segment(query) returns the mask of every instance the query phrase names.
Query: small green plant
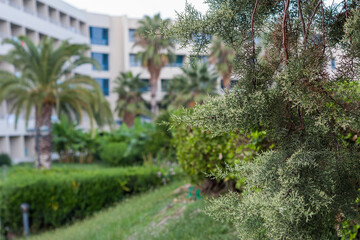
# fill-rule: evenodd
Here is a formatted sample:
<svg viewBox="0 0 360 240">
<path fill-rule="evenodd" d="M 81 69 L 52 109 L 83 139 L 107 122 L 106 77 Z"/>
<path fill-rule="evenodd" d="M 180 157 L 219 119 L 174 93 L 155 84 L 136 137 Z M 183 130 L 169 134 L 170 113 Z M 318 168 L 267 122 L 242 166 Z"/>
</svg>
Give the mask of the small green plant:
<svg viewBox="0 0 360 240">
<path fill-rule="evenodd" d="M 346 219 L 343 221 L 342 222 L 339 230 L 339 234 L 341 238 L 341 240 L 350 240 L 359 239 L 360 237 L 360 219 L 359 210 L 355 219 Z M 357 205 L 357 210 L 360 203 L 360 197 L 358 197 L 355 202 Z"/>
<path fill-rule="evenodd" d="M 4 153 L 1 153 L 0 156 L 0 166 L 6 166 L 4 165 L 11 166 L 12 164 L 12 163 L 11 159 L 9 155 Z"/>
<path fill-rule="evenodd" d="M 249 161 L 260 151 L 267 147 L 265 136 L 267 134 L 263 131 L 253 131 L 246 135 L 233 132 L 215 136 L 208 131 L 204 131 L 195 127 L 189 127 L 183 124 L 179 124 L 174 127 L 173 134 L 174 136 L 172 141 L 174 146 L 176 147 L 176 152 L 179 163 L 187 175 L 195 182 L 203 180 L 208 177 L 221 175 L 225 182 L 235 180 L 236 184 L 236 188 L 240 189 L 244 182 L 244 178 L 235 178 L 235 175 L 227 170 L 233 168 L 237 164 Z M 181 115 L 184 110 L 178 110 L 175 115 Z"/>
<path fill-rule="evenodd" d="M 132 162 L 132 157 L 131 152 L 128 151 L 128 148 L 126 143 L 122 142 L 112 142 L 105 145 L 100 153 L 100 155 L 101 159 L 113 165 L 122 166 L 130 165 L 134 162 Z"/>
</svg>

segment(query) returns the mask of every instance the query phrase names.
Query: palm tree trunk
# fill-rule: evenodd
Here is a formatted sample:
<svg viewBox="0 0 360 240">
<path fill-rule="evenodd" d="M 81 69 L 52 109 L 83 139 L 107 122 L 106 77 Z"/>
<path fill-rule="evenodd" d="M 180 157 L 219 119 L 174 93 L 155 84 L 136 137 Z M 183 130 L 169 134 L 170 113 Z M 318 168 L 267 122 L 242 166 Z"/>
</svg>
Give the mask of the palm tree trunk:
<svg viewBox="0 0 360 240">
<path fill-rule="evenodd" d="M 224 88 L 229 90 L 231 86 L 231 73 L 227 73 L 223 75 L 223 84 Z"/>
<path fill-rule="evenodd" d="M 48 134 L 47 132 L 46 135 L 42 135 L 41 131 L 38 130 L 38 134 L 40 133 L 39 139 L 39 143 L 40 153 L 38 153 L 40 156 L 40 167 L 43 168 L 50 169 L 51 167 L 51 150 L 52 142 L 51 144 L 52 139 L 51 135 L 52 129 L 51 122 L 51 118 L 53 106 L 51 103 L 43 103 L 40 114 L 38 109 L 36 109 L 36 129 L 40 129 L 45 126 L 48 130 Z"/>
<path fill-rule="evenodd" d="M 137 115 L 128 111 L 125 111 L 124 114 L 124 120 L 123 118 L 125 125 L 126 123 L 127 127 L 132 127 L 134 124 L 136 116 Z"/>
<path fill-rule="evenodd" d="M 157 80 L 155 76 L 151 76 L 150 78 L 151 92 L 151 96 L 150 103 L 151 107 L 151 111 L 155 116 L 157 113 L 157 106 L 156 101 L 157 85 Z M 153 75 L 155 74 L 150 74 Z"/>
</svg>

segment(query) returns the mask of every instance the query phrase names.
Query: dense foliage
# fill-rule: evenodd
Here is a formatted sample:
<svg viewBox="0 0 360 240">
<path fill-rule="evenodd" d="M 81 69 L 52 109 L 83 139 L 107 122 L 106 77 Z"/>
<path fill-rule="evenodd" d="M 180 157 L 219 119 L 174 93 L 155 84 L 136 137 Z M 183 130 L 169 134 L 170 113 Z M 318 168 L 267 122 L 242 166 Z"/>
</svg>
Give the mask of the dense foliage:
<svg viewBox="0 0 360 240">
<path fill-rule="evenodd" d="M 215 136 L 208 131 L 205 131 L 195 127 L 190 127 L 184 124 L 180 124 L 173 128 L 173 138 L 172 142 L 176 148 L 177 159 L 184 172 L 195 182 L 202 181 L 207 178 L 210 179 L 222 174 L 224 182 L 231 180 L 231 183 L 236 183 L 236 188 L 239 189 L 243 186 L 244 178 L 235 178 L 235 175 L 227 171 L 232 168 L 237 164 L 240 165 L 244 164 L 253 159 L 259 151 L 271 146 L 266 143 L 266 136 L 265 132 L 254 131 L 248 135 L 232 132 L 222 134 Z M 177 110 L 176 115 L 182 116 L 183 110 Z"/>
<path fill-rule="evenodd" d="M 134 76 L 132 72 L 121 72 L 114 82 L 115 86 L 113 92 L 118 94 L 118 98 L 116 106 L 115 111 L 118 112 L 118 116 L 122 118 L 123 122 L 129 127 L 133 126 L 136 117 L 141 115 L 146 116 L 150 116 L 151 114 L 146 105 L 147 105 L 142 95 L 142 90 L 146 85 L 144 81 L 140 77 L 140 73 Z"/>
<path fill-rule="evenodd" d="M 180 14 L 171 32 L 180 38 L 184 44 L 193 43 L 197 49 L 206 51 L 209 41 L 208 35 L 218 36 L 223 39 L 227 45 L 235 49 L 234 74 L 239 78 L 239 87 L 222 96 L 214 98 L 184 115 L 176 117 L 176 125 L 183 124 L 219 135 L 243 131 L 247 133 L 255 129 L 266 131 L 268 140 L 275 144 L 275 149 L 264 152 L 249 163 L 235 166 L 232 171 L 237 178 L 246 178 L 246 184 L 241 197 L 235 193 L 230 193 L 218 199 L 214 199 L 207 212 L 218 220 L 231 220 L 236 227 L 239 239 L 333 239 L 341 234 L 336 226 L 348 219 L 355 222 L 356 210 L 354 202 L 358 194 L 360 171 L 360 150 L 357 140 L 360 129 L 360 119 L 358 113 L 360 108 L 358 88 L 351 87 L 359 78 L 359 22 L 359 1 L 342 1 L 327 7 L 323 1 L 306 1 L 296 0 L 276 1 L 260 0 L 254 1 L 208 0 L 209 10 L 204 16 L 188 4 L 184 13 Z M 329 71 L 330 60 L 336 53 L 336 70 Z M 338 30 L 337 40 L 328 33 L 334 32 L 334 26 Z M 260 44 L 255 41 L 258 37 L 262 39 Z M 350 134 L 354 138 L 345 138 Z"/>
<path fill-rule="evenodd" d="M 164 180 L 159 176 L 159 172 L 166 174 L 165 169 L 161 169 L 154 167 L 131 167 L 129 168 L 111 168 L 88 170 L 83 169 L 59 168 L 49 171 L 39 171 L 34 169 L 22 168 L 13 171 L 11 175 L 7 181 L 0 183 L 0 214 L 2 227 L 7 226 L 11 232 L 21 232 L 23 225 L 19 207 L 22 203 L 26 203 L 30 204 L 30 210 L 29 214 L 30 218 L 31 230 L 35 231 L 46 228 L 59 226 L 75 219 L 80 219 L 90 215 L 99 210 L 122 199 L 127 195 L 144 191 L 163 184 Z M 168 175 L 166 181 L 171 181 L 176 175 Z"/>
<path fill-rule="evenodd" d="M 91 48 L 84 44 L 70 44 L 69 41 L 62 41 L 57 47 L 54 43 L 54 39 L 44 37 L 37 46 L 28 36 L 20 36 L 18 40 L 10 39 L 6 39 L 2 42 L 11 46 L 11 50 L 5 55 L 0 56 L 0 60 L 13 66 L 20 74 L 17 74 L 2 70 L 0 72 L 0 101 L 9 100 L 13 103 L 10 112 L 14 114 L 17 122 L 22 114 L 27 123 L 30 117 L 35 117 L 35 125 L 37 129 L 44 126 L 51 132 L 51 117 L 54 111 L 57 116 L 66 115 L 68 119 L 74 119 L 78 122 L 82 121 L 84 113 L 89 117 L 89 123 L 93 126 L 95 122 L 100 126 L 107 124 L 111 124 L 113 119 L 109 103 L 105 100 L 98 83 L 92 78 L 88 76 L 80 74 L 70 74 L 77 68 L 87 64 L 92 64 L 98 66 L 97 62 L 85 54 Z M 51 168 L 51 133 L 47 136 L 40 138 L 40 162 L 43 168 Z"/>
<path fill-rule="evenodd" d="M 4 153 L 1 153 L 0 156 L 0 166 L 11 166 L 12 164 L 12 163 L 11 159 L 9 155 Z"/>
<path fill-rule="evenodd" d="M 140 165 L 145 161 L 149 163 L 154 163 L 154 158 L 158 160 L 172 161 L 174 158 L 174 149 L 170 146 L 170 142 L 172 135 L 166 126 L 162 122 L 168 122 L 170 116 L 168 112 L 164 112 L 158 116 L 157 120 L 153 123 L 142 123 L 139 118 L 135 119 L 133 127 L 127 127 L 124 123 L 119 129 L 108 132 L 87 132 L 79 128 L 78 125 L 68 122 L 66 118 L 61 118 L 61 120 L 53 125 L 53 148 L 58 154 L 60 162 L 72 162 L 87 163 L 95 161 L 104 161 L 113 165 L 123 166 L 134 165 Z"/>
<path fill-rule="evenodd" d="M 140 46 L 145 50 L 138 52 L 136 57 L 141 61 L 141 65 L 147 69 L 150 75 L 149 83 L 151 88 L 150 102 L 151 108 L 152 113 L 156 114 L 158 111 L 156 95 L 157 93 L 157 87 L 160 75 L 162 68 L 174 60 L 175 56 L 172 51 L 174 50 L 175 44 L 174 39 L 165 36 L 160 33 L 161 28 L 166 27 L 170 25 L 170 19 L 162 19 L 159 13 L 152 17 L 146 16 L 141 20 L 139 22 L 139 26 L 135 33 L 136 40 L 133 46 Z"/>
<path fill-rule="evenodd" d="M 207 63 L 198 62 L 182 67 L 182 74 L 175 76 L 170 82 L 166 90 L 167 92 L 162 101 L 162 105 L 167 107 L 168 109 L 173 110 L 179 108 L 180 106 L 187 107 L 193 107 L 197 103 L 202 103 L 209 95 L 216 96 L 216 90 L 217 80 L 218 76 L 214 69 L 209 68 Z"/>
<path fill-rule="evenodd" d="M 132 148 L 128 148 L 128 144 L 125 142 L 111 142 L 109 143 L 104 145 L 101 150 L 100 154 L 100 158 L 104 161 L 112 165 L 121 166 L 125 166 L 132 165 L 138 163 L 141 159 L 136 152 L 134 152 Z"/>
<path fill-rule="evenodd" d="M 92 132 L 86 132 L 82 129 L 79 129 L 77 124 L 72 123 L 68 121 L 66 117 L 62 116 L 60 120 L 53 124 L 53 129 L 52 133 L 53 141 L 53 149 L 58 155 L 58 160 L 61 162 L 72 162 L 89 163 L 94 161 L 97 148 L 98 144 L 98 137 L 97 133 L 93 134 Z"/>
</svg>

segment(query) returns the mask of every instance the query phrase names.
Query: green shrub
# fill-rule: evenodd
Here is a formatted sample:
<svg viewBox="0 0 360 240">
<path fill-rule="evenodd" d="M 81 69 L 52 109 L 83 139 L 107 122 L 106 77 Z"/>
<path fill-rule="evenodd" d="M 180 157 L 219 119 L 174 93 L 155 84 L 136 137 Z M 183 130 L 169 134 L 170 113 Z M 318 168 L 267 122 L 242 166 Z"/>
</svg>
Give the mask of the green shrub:
<svg viewBox="0 0 360 240">
<path fill-rule="evenodd" d="M 165 112 L 160 113 L 157 118 L 155 122 L 155 129 L 149 133 L 149 139 L 145 145 L 145 151 L 153 157 L 154 156 L 159 161 L 164 161 L 168 162 L 168 161 L 172 162 L 176 160 L 175 147 L 171 143 L 172 133 L 169 129 L 168 123 L 170 122 L 170 113 L 167 111 L 163 111 Z"/>
<path fill-rule="evenodd" d="M 101 151 L 100 154 L 101 159 L 113 165 L 122 166 L 127 166 L 133 164 L 132 157 L 134 157 L 128 150 L 127 144 L 123 142 L 111 142 L 104 146 Z"/>
<path fill-rule="evenodd" d="M 234 179 L 234 175 L 231 173 L 226 173 L 228 169 L 234 167 L 235 163 L 238 163 L 250 160 L 255 154 L 266 146 L 265 141 L 265 132 L 259 131 L 254 131 L 248 135 L 242 135 L 232 132 L 216 136 L 213 135 L 209 132 L 200 130 L 199 128 L 193 127 L 188 127 L 182 123 L 174 127 L 173 134 L 173 143 L 176 148 L 176 153 L 179 163 L 183 169 L 191 178 L 194 182 L 205 179 L 209 175 L 224 175 L 225 180 Z M 237 187 L 240 187 L 244 180 L 239 178 L 237 181 Z M 179 110 L 176 115 L 182 114 L 182 110 Z"/>
<path fill-rule="evenodd" d="M 155 125 L 152 123 L 141 123 L 140 119 L 137 118 L 133 127 L 129 128 L 124 123 L 120 128 L 113 132 L 109 133 L 105 133 L 101 138 L 98 151 L 101 159 L 107 161 L 102 157 L 104 157 L 103 150 L 107 151 L 111 150 L 106 146 L 116 143 L 122 143 L 122 146 L 118 145 L 123 151 L 125 144 L 126 150 L 123 154 L 123 159 L 116 161 L 111 160 L 111 163 L 115 165 L 125 165 L 121 163 L 126 162 L 125 166 L 126 165 L 130 165 L 142 163 L 145 152 L 145 146 L 148 140 L 150 142 L 150 133 L 155 130 Z M 115 148 L 115 145 L 112 146 Z"/>
<path fill-rule="evenodd" d="M 0 166 L 5 166 L 3 165 L 11 166 L 12 162 L 10 156 L 8 154 L 2 153 L 0 155 Z"/>
<path fill-rule="evenodd" d="M 75 219 L 81 219 L 105 207 L 122 199 L 127 195 L 144 191 L 163 184 L 163 179 L 158 175 L 165 175 L 166 171 L 153 167 L 129 167 L 127 168 L 110 168 L 98 170 L 89 170 L 62 168 L 57 168 L 47 171 L 40 171 L 33 169 L 27 169 L 13 170 L 7 182 L 0 183 L 0 213 L 2 225 L 9 227 L 10 231 L 16 232 L 20 232 L 22 228 L 22 218 L 19 207 L 21 203 L 26 203 L 30 204 L 30 222 L 32 231 L 37 231 L 44 228 L 55 227 L 68 223 Z M 176 176 L 167 176 L 167 181 L 171 180 Z"/>
</svg>

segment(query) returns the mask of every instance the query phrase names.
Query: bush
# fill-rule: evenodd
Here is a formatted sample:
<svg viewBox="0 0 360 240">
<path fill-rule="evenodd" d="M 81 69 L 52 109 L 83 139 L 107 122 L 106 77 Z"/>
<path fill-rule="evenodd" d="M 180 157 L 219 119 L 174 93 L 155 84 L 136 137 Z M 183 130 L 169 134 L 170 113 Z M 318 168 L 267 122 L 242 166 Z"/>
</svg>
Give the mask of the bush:
<svg viewBox="0 0 360 240">
<path fill-rule="evenodd" d="M 0 155 L 0 166 L 5 166 L 3 165 L 11 166 L 12 162 L 10 156 L 8 154 L 2 153 Z"/>
<path fill-rule="evenodd" d="M 247 161 L 254 157 L 257 152 L 266 147 L 265 132 L 259 131 L 254 131 L 248 135 L 242 135 L 232 132 L 216 136 L 207 131 L 203 131 L 195 127 L 188 127 L 182 123 L 175 126 L 173 133 L 173 143 L 176 148 L 176 153 L 179 163 L 185 172 L 194 182 L 205 179 L 208 175 L 212 175 L 216 176 L 225 174 L 225 180 L 234 179 L 234 175 L 231 173 L 226 173 L 229 168 L 233 168 L 236 163 Z M 244 180 L 240 178 L 237 181 L 237 188 L 240 188 Z M 182 110 L 179 110 L 176 115 L 182 114 Z"/>
<path fill-rule="evenodd" d="M 148 155 L 149 153 L 151 157 L 156 156 L 157 161 L 161 161 L 165 160 L 166 162 L 170 161 L 171 162 L 175 161 L 176 159 L 175 147 L 171 143 L 172 136 L 172 132 L 169 130 L 170 114 L 168 111 L 163 111 L 165 112 L 160 113 L 157 118 L 155 122 L 155 129 L 149 133 L 149 139 L 145 145 L 145 150 Z"/>
<path fill-rule="evenodd" d="M 17 170 L 18 172 L 14 169 L 7 182 L 0 183 L 0 212 L 2 227 L 7 226 L 13 232 L 20 232 L 22 229 L 22 218 L 19 207 L 22 203 L 26 203 L 30 204 L 30 218 L 31 230 L 35 231 L 46 228 L 53 227 L 57 227 L 76 219 L 81 219 L 101 209 L 122 199 L 127 195 L 135 193 L 142 192 L 162 184 L 164 180 L 158 175 L 166 175 L 166 171 L 153 167 L 130 167 L 126 168 L 112 168 L 97 170 L 89 170 L 62 168 L 57 168 L 47 171 L 40 171 L 33 169 Z M 169 175 L 167 181 L 172 180 L 175 176 Z"/>
<path fill-rule="evenodd" d="M 108 154 L 101 153 L 104 151 L 108 151 L 111 149 L 106 146 L 111 144 L 115 149 L 115 145 L 112 144 L 117 142 L 117 146 L 124 150 L 124 145 L 126 146 L 126 150 L 123 154 L 122 160 L 109 160 L 113 165 L 117 165 L 126 162 L 127 165 L 130 165 L 142 163 L 145 152 L 145 146 L 147 142 L 151 140 L 150 137 L 150 133 L 154 131 L 155 127 L 154 123 L 141 123 L 140 119 L 137 118 L 133 127 L 129 128 L 124 124 L 117 130 L 113 132 L 109 133 L 104 133 L 100 141 L 99 148 L 98 148 L 100 159 L 107 161 L 103 157 Z M 123 145 L 119 146 L 121 142 Z"/>
<path fill-rule="evenodd" d="M 133 164 L 132 157 L 134 157 L 135 156 L 131 156 L 131 152 L 128 151 L 127 144 L 123 142 L 111 142 L 104 146 L 101 151 L 100 154 L 101 159 L 113 165 L 122 166 L 127 166 Z"/>
</svg>

